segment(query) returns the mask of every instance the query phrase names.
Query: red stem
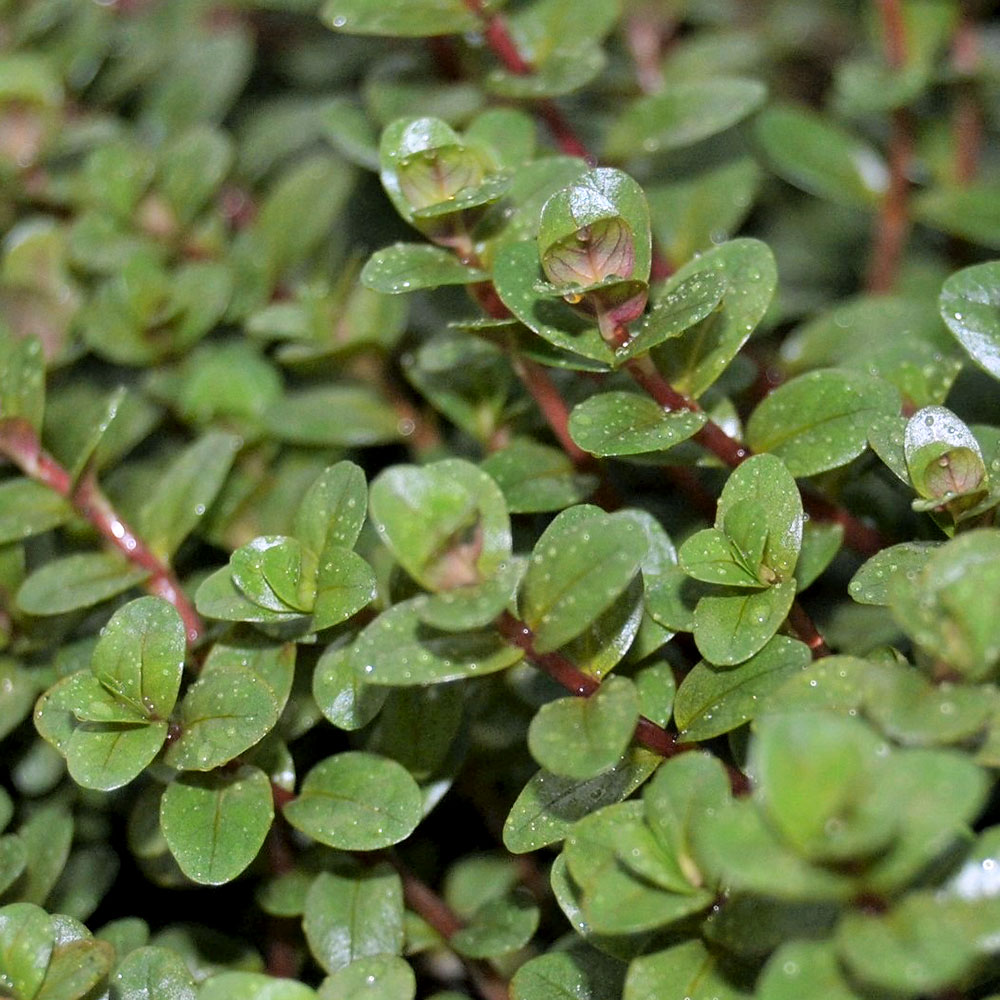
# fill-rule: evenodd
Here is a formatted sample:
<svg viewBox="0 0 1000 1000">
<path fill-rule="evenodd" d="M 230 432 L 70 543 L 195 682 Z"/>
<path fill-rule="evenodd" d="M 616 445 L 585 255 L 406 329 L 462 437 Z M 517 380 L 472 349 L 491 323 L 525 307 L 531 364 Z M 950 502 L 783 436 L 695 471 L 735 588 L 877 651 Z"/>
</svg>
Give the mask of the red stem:
<svg viewBox="0 0 1000 1000">
<path fill-rule="evenodd" d="M 982 110 L 970 78 L 959 84 L 953 116 L 952 130 L 955 148 L 954 179 L 960 185 L 967 185 L 973 181 L 978 171 L 984 131 Z M 965 77 L 971 77 L 978 67 L 980 59 L 980 43 L 974 20 L 966 13 L 961 18 L 952 43 L 952 61 L 955 71 Z"/>
<path fill-rule="evenodd" d="M 523 650 L 530 661 L 573 695 L 587 698 L 598 690 L 600 683 L 596 678 L 582 672 L 567 658 L 559 652 L 540 653 L 534 648 L 533 633 L 525 623 L 517 619 L 507 611 L 495 623 L 504 639 Z M 696 745 L 679 743 L 675 735 L 641 715 L 634 734 L 635 741 L 661 756 L 667 758 L 692 748 Z"/>
<path fill-rule="evenodd" d="M 789 624 L 798 636 L 809 648 L 813 659 L 820 659 L 832 653 L 811 618 L 797 599 L 793 604 L 787 619 Z"/>
<path fill-rule="evenodd" d="M 870 294 L 887 294 L 895 286 L 910 226 L 908 173 L 913 153 L 913 141 L 910 117 L 905 108 L 892 111 L 888 153 L 889 167 L 889 184 L 875 223 L 873 244 L 867 272 L 866 287 Z M 885 60 L 891 69 L 901 70 L 907 61 L 906 29 L 900 0 L 875 0 L 881 22 Z"/>
<path fill-rule="evenodd" d="M 194 646 L 203 631 L 203 623 L 169 565 L 152 552 L 132 529 L 117 513 L 100 489 L 93 471 L 88 470 L 75 485 L 69 473 L 53 456 L 42 449 L 37 435 L 32 427 L 23 420 L 8 420 L 3 423 L 0 435 L 0 450 L 29 477 L 47 486 L 71 502 L 74 509 L 133 564 L 151 573 L 144 586 L 149 592 L 170 602 L 177 610 L 183 620 L 188 646 Z"/>
</svg>

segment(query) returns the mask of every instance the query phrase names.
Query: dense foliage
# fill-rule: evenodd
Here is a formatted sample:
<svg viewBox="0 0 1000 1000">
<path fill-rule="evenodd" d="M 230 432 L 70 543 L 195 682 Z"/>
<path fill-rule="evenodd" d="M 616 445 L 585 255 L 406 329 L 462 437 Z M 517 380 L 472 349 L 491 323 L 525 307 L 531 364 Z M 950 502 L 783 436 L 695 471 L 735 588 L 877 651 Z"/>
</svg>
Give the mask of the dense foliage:
<svg viewBox="0 0 1000 1000">
<path fill-rule="evenodd" d="M 974 0 L 64 0 L 0 0 L 0 823 L 0 995 L 11 1000 L 750 1000 L 1000 997 L 1000 837 L 993 788 L 1000 757 L 1000 260 L 1000 28 Z"/>
</svg>

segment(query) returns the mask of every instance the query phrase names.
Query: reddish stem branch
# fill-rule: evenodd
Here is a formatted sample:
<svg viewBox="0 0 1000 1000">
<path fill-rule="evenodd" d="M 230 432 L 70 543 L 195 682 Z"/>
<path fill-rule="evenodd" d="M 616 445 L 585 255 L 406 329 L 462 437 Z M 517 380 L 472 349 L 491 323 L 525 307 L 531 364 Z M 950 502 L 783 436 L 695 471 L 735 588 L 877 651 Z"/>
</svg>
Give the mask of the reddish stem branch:
<svg viewBox="0 0 1000 1000">
<path fill-rule="evenodd" d="M 872 250 L 867 270 L 866 287 L 870 294 L 887 294 L 895 286 L 910 226 L 909 210 L 910 190 L 908 175 L 913 153 L 913 141 L 910 117 L 906 109 L 900 108 L 892 112 L 888 153 L 889 183 L 875 222 Z M 907 58 L 906 28 L 900 0 L 875 0 L 881 22 L 885 60 L 891 69 L 898 70 L 904 68 Z"/>
<path fill-rule="evenodd" d="M 797 599 L 793 604 L 787 619 L 788 623 L 799 637 L 809 648 L 813 659 L 820 659 L 831 654 L 830 650 L 815 624 Z"/>
<path fill-rule="evenodd" d="M 377 857 L 392 866 L 400 876 L 405 904 L 416 913 L 447 941 L 464 926 L 462 922 L 446 902 L 408 868 L 394 852 L 379 852 Z M 472 981 L 483 1000 L 509 1000 L 509 984 L 495 973 L 486 963 L 467 959 L 465 964 Z"/>
<path fill-rule="evenodd" d="M 195 644 L 203 631 L 203 623 L 170 567 L 147 547 L 143 541 L 117 513 L 102 492 L 92 471 L 88 471 L 75 484 L 67 470 L 42 448 L 35 430 L 25 421 L 9 420 L 4 422 L 0 440 L 0 453 L 4 454 L 28 476 L 65 497 L 79 514 L 83 517 L 132 564 L 148 571 L 151 575 L 144 585 L 149 592 L 170 602 L 182 617 L 189 646 Z"/>
<path fill-rule="evenodd" d="M 967 185 L 973 181 L 978 171 L 984 132 L 983 113 L 971 79 L 966 79 L 959 83 L 953 115 L 952 130 L 955 150 L 954 179 L 959 185 Z M 980 43 L 974 20 L 966 13 L 961 18 L 952 43 L 952 63 L 956 72 L 964 77 L 972 77 L 980 62 Z"/>
<path fill-rule="evenodd" d="M 497 626 L 504 639 L 523 650 L 531 662 L 572 694 L 587 698 L 598 690 L 600 683 L 596 678 L 582 672 L 569 660 L 559 652 L 540 653 L 534 647 L 534 638 L 530 628 L 506 611 L 497 622 Z M 668 758 L 686 750 L 694 748 L 693 744 L 680 744 L 674 735 L 642 715 L 635 729 L 634 740 L 660 756 Z"/>
</svg>

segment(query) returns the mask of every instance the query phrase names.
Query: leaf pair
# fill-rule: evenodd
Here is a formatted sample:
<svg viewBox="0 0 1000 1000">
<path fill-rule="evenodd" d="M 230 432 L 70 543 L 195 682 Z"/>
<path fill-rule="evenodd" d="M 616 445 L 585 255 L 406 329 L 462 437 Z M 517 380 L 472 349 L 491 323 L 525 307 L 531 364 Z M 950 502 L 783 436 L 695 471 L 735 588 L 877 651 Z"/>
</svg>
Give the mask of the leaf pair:
<svg viewBox="0 0 1000 1000">
<path fill-rule="evenodd" d="M 693 633 L 700 652 L 710 663 L 734 666 L 758 652 L 784 622 L 796 593 L 795 569 L 803 538 L 803 509 L 795 481 L 779 458 L 764 454 L 747 459 L 730 475 L 719 501 L 715 527 L 694 533 L 679 549 L 680 566 L 689 577 L 722 589 L 701 595 L 693 613 Z"/>
<path fill-rule="evenodd" d="M 367 488 L 363 472 L 351 462 L 342 462 L 326 470 L 306 493 L 295 517 L 292 536 L 265 536 L 252 540 L 233 553 L 229 565 L 211 575 L 200 587 L 195 597 L 199 611 L 210 618 L 266 624 L 291 624 L 317 631 L 341 623 L 369 603 L 374 598 L 375 580 L 369 565 L 352 550 L 366 516 Z"/>
</svg>

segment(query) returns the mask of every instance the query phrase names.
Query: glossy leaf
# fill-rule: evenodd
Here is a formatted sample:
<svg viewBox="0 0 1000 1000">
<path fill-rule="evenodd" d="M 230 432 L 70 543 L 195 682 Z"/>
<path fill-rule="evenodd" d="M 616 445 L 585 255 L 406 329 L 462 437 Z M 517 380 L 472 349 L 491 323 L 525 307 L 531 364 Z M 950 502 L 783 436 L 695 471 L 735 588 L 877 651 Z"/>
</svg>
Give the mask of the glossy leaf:
<svg viewBox="0 0 1000 1000">
<path fill-rule="evenodd" d="M 415 828 L 421 817 L 421 794 L 416 782 L 400 764 L 382 757 L 362 752 L 346 752 L 328 758 L 312 768 L 306 777 L 298 797 L 284 807 L 285 817 L 296 829 L 329 846 L 345 850 L 373 850 L 389 846 L 406 838 Z M 377 800 L 370 795 L 373 787 L 380 788 Z"/>
<path fill-rule="evenodd" d="M 892 581 L 897 573 L 913 579 L 940 545 L 935 542 L 904 542 L 884 549 L 868 559 L 853 576 L 847 588 L 851 596 L 857 603 L 889 606 Z"/>
<path fill-rule="evenodd" d="M 629 392 L 608 392 L 595 395 L 576 406 L 570 416 L 569 430 L 574 441 L 584 450 L 599 456 L 627 455 L 666 450 L 696 434 L 708 420 L 704 413 L 685 410 L 668 412 L 649 397 Z"/>
<path fill-rule="evenodd" d="M 559 515 L 538 540 L 522 586 L 519 601 L 522 617 L 534 634 L 534 647 L 540 652 L 552 651 L 578 635 L 617 598 L 637 572 L 648 544 L 643 532 L 631 521 L 610 516 L 596 510 L 583 516 Z"/>
<path fill-rule="evenodd" d="M 450 944 L 461 954 L 470 958 L 493 958 L 514 952 L 528 943 L 538 926 L 539 910 L 524 890 L 506 896 L 502 896 L 488 901 L 480 907 L 465 926 L 450 938 Z"/>
<path fill-rule="evenodd" d="M 769 694 L 810 663 L 810 653 L 805 644 L 783 636 L 774 636 L 755 656 L 733 668 L 719 668 L 703 661 L 695 666 L 685 677 L 678 689 L 675 700 L 674 717 L 682 738 L 687 740 L 702 741 L 725 733 L 753 719 Z"/>
<path fill-rule="evenodd" d="M 12 990 L 19 997 L 34 997 L 42 983 L 53 952 L 54 934 L 50 916 L 37 905 L 30 903 L 15 903 L 0 908 L 0 983 L 6 989 Z"/>
<path fill-rule="evenodd" d="M 363 447 L 391 442 L 399 438 L 398 418 L 388 405 L 369 389 L 355 384 L 305 389 L 289 395 L 270 408 L 265 415 L 266 427 L 279 439 L 301 445 Z"/>
<path fill-rule="evenodd" d="M 160 825 L 171 852 L 186 875 L 200 884 L 217 885 L 233 880 L 253 861 L 264 841 L 273 820 L 273 809 L 271 787 L 266 775 L 257 768 L 244 765 L 229 773 L 185 774 L 167 786 L 160 804 Z"/>
<path fill-rule="evenodd" d="M 540 275 L 537 248 L 533 242 L 523 242 L 504 247 L 497 256 L 494 265 L 494 280 L 497 291 L 505 306 L 525 325 L 550 344 L 565 351 L 612 366 L 616 363 L 615 353 L 604 341 L 595 323 L 576 313 L 566 303 L 542 294 L 536 286 Z"/>
<path fill-rule="evenodd" d="M 868 430 L 874 418 L 881 415 L 894 416 L 899 410 L 899 396 L 888 383 L 862 374 L 832 369 L 807 373 L 777 388 L 755 409 L 747 425 L 747 441 L 755 451 L 772 453 L 781 458 L 793 476 L 809 476 L 845 465 L 863 452 L 868 445 Z"/>
<path fill-rule="evenodd" d="M 167 722 L 161 721 L 138 726 L 112 723 L 82 723 L 72 732 L 65 749 L 70 776 L 83 787 L 104 791 L 110 791 L 125 785 L 139 775 L 150 763 L 159 751 L 167 735 Z"/>
<path fill-rule="evenodd" d="M 568 458 L 561 450 L 523 438 L 516 438 L 509 446 L 488 456 L 481 466 L 496 482 L 502 491 L 510 513 L 530 513 L 561 509 L 582 501 L 590 495 L 597 480 L 592 476 L 577 472 Z"/>
<path fill-rule="evenodd" d="M 622 963 L 586 946 L 578 945 L 567 949 L 555 950 L 529 960 L 518 969 L 511 982 L 511 1000 L 562 1000 L 570 996 L 576 1000 L 598 1000 L 621 995 L 624 972 Z"/>
<path fill-rule="evenodd" d="M 306 897 L 303 924 L 304 931 L 312 954 L 329 974 L 349 966 L 358 959 L 371 956 L 400 954 L 403 946 L 403 897 L 401 879 L 389 866 L 382 864 L 368 871 L 351 875 L 322 872 L 313 882 Z"/>
<path fill-rule="evenodd" d="M 326 469 L 316 480 L 305 494 L 295 516 L 292 535 L 315 553 L 320 554 L 330 545 L 352 548 L 356 542 L 365 519 L 367 507 L 367 485 L 363 471 L 353 462 L 342 461 Z"/>
<path fill-rule="evenodd" d="M 5 331 L 0 337 L 0 420 L 19 418 L 25 421 L 36 433 L 41 431 L 45 402 L 45 367 L 42 342 L 36 337 L 16 338 Z"/>
<path fill-rule="evenodd" d="M 168 748 L 165 757 L 166 763 L 179 770 L 210 771 L 232 760 L 262 739 L 273 727 L 278 718 L 277 706 L 272 692 L 261 678 L 238 667 L 214 666 L 189 687 L 181 703 L 176 723 L 179 733 Z"/>
<path fill-rule="evenodd" d="M 373 685 L 408 686 L 442 682 L 484 675 L 505 669 L 523 658 L 521 648 L 505 643 L 494 628 L 456 632 L 438 630 L 423 622 L 420 611 L 427 598 L 419 597 L 395 605 L 383 613 L 361 632 L 352 657 L 362 680 Z"/>
<path fill-rule="evenodd" d="M 122 556 L 112 553 L 84 553 L 53 560 L 31 574 L 18 591 L 17 604 L 26 613 L 38 615 L 55 615 L 90 607 L 123 593 L 143 582 L 149 575 L 149 571 L 128 564 Z"/>
<path fill-rule="evenodd" d="M 376 592 L 376 582 L 374 572 L 364 559 L 349 549 L 331 545 L 323 551 L 316 579 L 316 589 L 312 625 L 317 630 L 328 628 L 344 621 L 366 606 L 374 599 Z"/>
<path fill-rule="evenodd" d="M 188 969 L 181 958 L 174 952 L 164 947 L 140 947 L 131 952 L 118 966 L 112 979 L 116 1000 L 195 1000 L 196 996 L 194 983 Z"/>
<path fill-rule="evenodd" d="M 791 183 L 811 193 L 841 204 L 873 207 L 888 188 L 888 170 L 880 155 L 867 144 L 815 113 L 791 107 L 773 107 L 760 116 L 756 125 L 756 134 L 769 160 L 779 174 Z"/>
<path fill-rule="evenodd" d="M 764 316 L 774 293 L 777 281 L 776 265 L 772 253 L 764 244 L 752 239 L 736 239 L 715 247 L 681 267 L 667 282 L 663 294 L 668 295 L 690 280 L 708 274 L 725 282 L 726 292 L 719 306 L 704 319 L 678 337 L 666 341 L 653 351 L 659 367 L 676 388 L 697 399 L 719 378 Z"/>
<path fill-rule="evenodd" d="M 110 619 L 94 650 L 91 669 L 101 684 L 140 715 L 153 719 L 166 719 L 174 707 L 179 688 L 185 655 L 185 634 L 183 622 L 173 606 L 161 598 L 145 597 L 131 602 L 118 610 Z"/>
<path fill-rule="evenodd" d="M 766 86 L 755 80 L 732 78 L 720 78 L 675 85 L 662 93 L 640 98 L 624 110 L 611 129 L 606 142 L 605 155 L 612 159 L 623 159 L 630 156 L 653 153 L 688 146 L 729 128 L 762 105 L 766 94 Z"/>
<path fill-rule="evenodd" d="M 859 1000 L 859 994 L 850 987 L 837 959 L 836 953 L 829 943 L 816 941 L 789 941 L 781 946 L 773 955 L 762 972 L 757 995 L 760 1000 L 797 1000 L 806 995 L 822 996 L 828 1000 Z"/>
<path fill-rule="evenodd" d="M 622 760 L 609 770 L 593 778 L 583 781 L 561 778 L 543 770 L 536 773 L 521 792 L 511 809 L 504 826 L 503 835 L 504 844 L 512 853 L 525 853 L 562 840 L 574 822 L 600 806 L 620 801 L 646 780 L 656 769 L 659 759 L 649 751 L 634 747 L 627 751 Z"/>
<path fill-rule="evenodd" d="M 361 959 L 327 977 L 321 984 L 317 995 L 320 1000 L 413 1000 L 416 994 L 416 980 L 411 964 L 393 955 L 380 955 Z"/>
<path fill-rule="evenodd" d="M 160 485 L 143 509 L 140 524 L 144 540 L 159 557 L 168 559 L 200 521 L 220 490 L 239 446 L 238 438 L 220 432 L 210 432 L 197 442 L 184 450 L 164 473 Z"/>
<path fill-rule="evenodd" d="M 375 253 L 367 262 L 361 273 L 361 281 L 369 288 L 389 295 L 425 289 L 431 289 L 446 285 L 464 285 L 482 281 L 489 276 L 482 270 L 465 265 L 451 252 L 443 248 L 427 244 L 414 244 L 398 243 Z"/>
<path fill-rule="evenodd" d="M 377 715 L 388 695 L 388 688 L 372 685 L 365 682 L 355 661 L 354 652 L 348 647 L 331 646 L 319 657 L 313 677 L 313 695 L 324 716 L 334 725 L 341 729 L 352 730 L 364 727 Z"/>
<path fill-rule="evenodd" d="M 69 502 L 53 490 L 30 479 L 18 478 L 0 483 L 0 545 L 21 540 L 59 526 L 67 521 L 73 515 Z"/>
<path fill-rule="evenodd" d="M 667 996 L 688 997 L 692 1000 L 746 1000 L 752 993 L 733 984 L 718 959 L 697 938 L 639 958 L 630 963 L 622 1000 L 654 1000 Z"/>
<path fill-rule="evenodd" d="M 949 277 L 944 283 L 939 301 L 942 318 L 955 338 L 977 365 L 995 378 L 1000 378 L 1000 324 L 995 313 L 1000 300 L 1000 262 L 988 262 L 963 269 Z"/>
<path fill-rule="evenodd" d="M 619 760 L 631 740 L 639 714 L 639 697 L 634 685 L 625 678 L 609 677 L 592 696 L 585 698 L 562 698 L 544 705 L 534 717 L 528 730 L 528 745 L 535 760 L 552 773 L 569 778 L 586 779 L 608 770 Z"/>
<path fill-rule="evenodd" d="M 55 947 L 41 987 L 35 996 L 35 1000 L 82 1000 L 109 973 L 114 961 L 114 951 L 108 942 L 87 937 L 58 943 Z"/>
<path fill-rule="evenodd" d="M 199 1000 L 316 1000 L 317 993 L 304 984 L 294 980 L 271 977 L 259 972 L 239 971 L 223 971 L 209 976 L 199 987 L 198 996 Z"/>
</svg>

